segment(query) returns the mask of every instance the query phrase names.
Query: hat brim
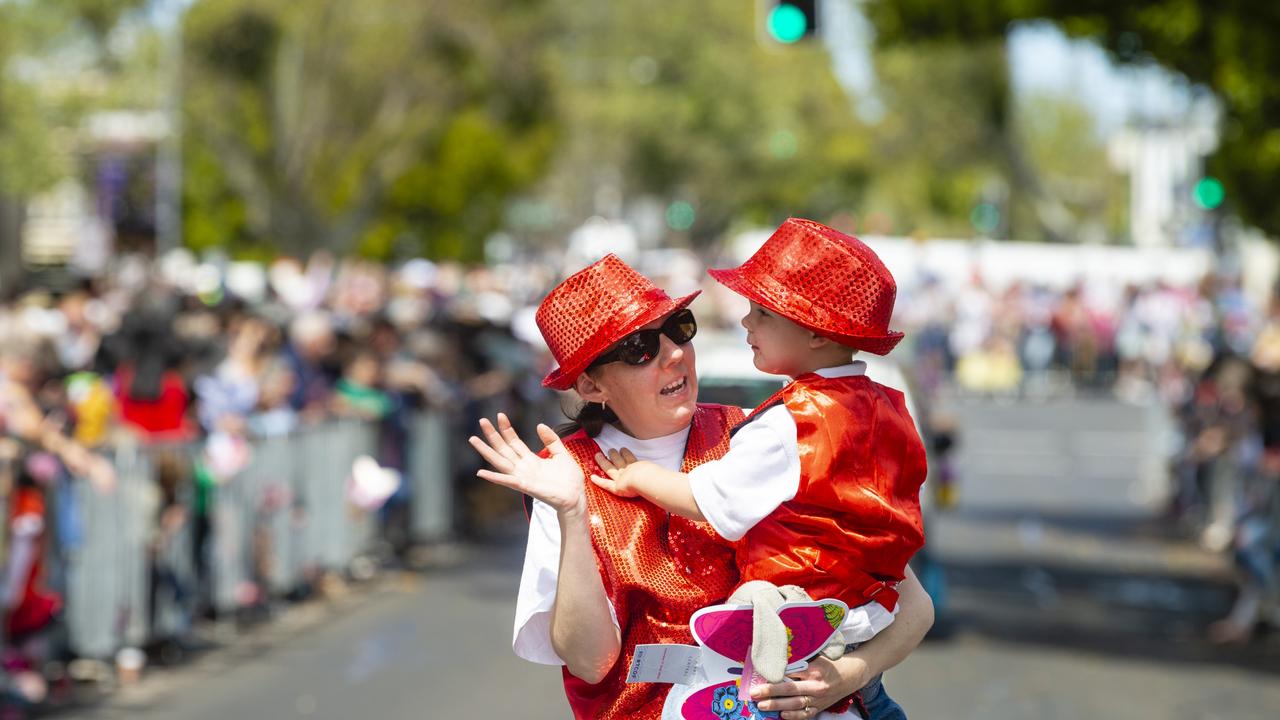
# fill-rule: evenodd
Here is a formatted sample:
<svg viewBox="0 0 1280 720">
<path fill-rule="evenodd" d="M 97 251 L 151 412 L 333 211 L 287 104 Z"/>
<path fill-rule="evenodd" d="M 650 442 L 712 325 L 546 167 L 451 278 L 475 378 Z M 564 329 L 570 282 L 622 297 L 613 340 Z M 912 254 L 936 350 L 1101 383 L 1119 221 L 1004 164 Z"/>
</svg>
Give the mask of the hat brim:
<svg viewBox="0 0 1280 720">
<path fill-rule="evenodd" d="M 783 299 L 763 290 L 757 281 L 747 279 L 738 267 L 724 269 L 709 269 L 708 274 L 718 282 L 734 292 L 805 328 L 853 349 L 879 355 L 887 355 L 905 336 L 903 332 L 892 332 L 882 335 L 852 335 L 836 331 L 832 329 L 809 323 L 794 317 L 794 310 L 788 309 Z"/>
<path fill-rule="evenodd" d="M 547 374 L 542 382 L 542 386 L 564 391 L 571 388 L 579 375 L 598 357 L 620 340 L 654 321 L 686 307 L 700 294 L 701 289 L 686 296 L 676 299 L 668 299 L 658 302 L 646 309 L 618 330 L 615 337 L 593 354 L 570 365 L 557 367 Z"/>
</svg>

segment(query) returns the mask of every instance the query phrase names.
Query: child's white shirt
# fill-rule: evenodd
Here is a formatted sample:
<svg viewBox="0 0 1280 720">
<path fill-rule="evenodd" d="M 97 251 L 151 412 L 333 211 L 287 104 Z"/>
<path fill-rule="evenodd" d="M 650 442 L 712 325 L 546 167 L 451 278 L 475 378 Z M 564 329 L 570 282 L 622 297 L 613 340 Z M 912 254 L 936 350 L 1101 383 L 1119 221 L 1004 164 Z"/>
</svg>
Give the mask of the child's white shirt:
<svg viewBox="0 0 1280 720">
<path fill-rule="evenodd" d="M 689 473 L 694 500 L 710 525 L 726 540 L 737 541 L 783 503 L 792 500 L 798 491 L 801 471 L 798 455 L 797 427 L 794 418 L 784 404 L 778 403 L 755 417 L 732 436 L 729 449 L 722 458 L 702 464 Z M 866 363 L 857 361 L 850 364 L 817 370 L 816 374 L 826 378 L 861 376 L 865 374 Z"/>
</svg>

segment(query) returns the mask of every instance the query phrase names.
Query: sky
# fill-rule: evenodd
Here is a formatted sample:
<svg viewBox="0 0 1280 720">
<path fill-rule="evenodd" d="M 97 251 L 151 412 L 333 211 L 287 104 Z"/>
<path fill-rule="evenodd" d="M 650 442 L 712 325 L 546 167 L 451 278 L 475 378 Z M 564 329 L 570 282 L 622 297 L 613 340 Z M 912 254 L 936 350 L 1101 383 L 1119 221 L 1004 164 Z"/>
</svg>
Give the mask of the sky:
<svg viewBox="0 0 1280 720">
<path fill-rule="evenodd" d="M 1206 93 L 1195 89 L 1183 76 L 1154 65 L 1117 65 L 1095 41 L 1069 38 L 1049 21 L 1019 23 L 1009 32 L 1008 44 L 1010 74 L 1014 92 L 1021 95 L 1045 93 L 1080 102 L 1096 116 L 1098 134 L 1105 138 L 1122 129 L 1131 120 L 1175 125 L 1193 111 L 1194 100 Z M 823 38 L 833 58 L 833 73 L 855 100 L 855 109 L 864 121 L 875 122 L 884 112 L 876 91 L 875 72 L 869 48 L 874 44 L 874 29 L 859 10 L 860 0 L 827 2 L 822 10 Z M 1196 110 L 1206 110 L 1203 103 Z"/>
<path fill-rule="evenodd" d="M 1016 94 L 1047 93 L 1078 100 L 1091 110 L 1097 119 L 1100 135 L 1109 135 L 1123 127 L 1127 120 L 1176 121 L 1190 113 L 1197 93 L 1185 77 L 1157 66 L 1121 66 L 1116 64 L 1101 47 L 1092 41 L 1068 38 L 1052 22 L 1021 23 L 1009 34 L 1008 47 L 1011 81 Z"/>
</svg>

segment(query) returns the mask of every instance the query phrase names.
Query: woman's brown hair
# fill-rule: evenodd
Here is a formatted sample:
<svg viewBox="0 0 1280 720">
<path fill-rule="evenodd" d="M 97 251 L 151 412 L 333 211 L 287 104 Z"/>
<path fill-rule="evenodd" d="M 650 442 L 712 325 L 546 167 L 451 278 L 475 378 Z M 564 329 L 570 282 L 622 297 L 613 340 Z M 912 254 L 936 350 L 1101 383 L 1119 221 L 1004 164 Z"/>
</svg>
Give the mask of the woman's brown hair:
<svg viewBox="0 0 1280 720">
<path fill-rule="evenodd" d="M 612 409 L 608 407 L 603 403 L 586 402 L 574 412 L 564 412 L 570 421 L 555 427 L 555 432 L 562 438 L 572 434 L 581 429 L 585 431 L 588 437 L 594 438 L 598 436 L 606 423 L 618 422 L 618 418 Z"/>
</svg>

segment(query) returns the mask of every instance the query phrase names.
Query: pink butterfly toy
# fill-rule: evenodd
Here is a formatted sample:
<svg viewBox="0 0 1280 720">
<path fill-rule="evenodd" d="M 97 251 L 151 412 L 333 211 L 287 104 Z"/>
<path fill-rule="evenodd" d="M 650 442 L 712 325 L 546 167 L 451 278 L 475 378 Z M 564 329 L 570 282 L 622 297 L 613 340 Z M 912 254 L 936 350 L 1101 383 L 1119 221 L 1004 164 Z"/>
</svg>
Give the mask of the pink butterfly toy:
<svg viewBox="0 0 1280 720">
<path fill-rule="evenodd" d="M 704 608 L 695 613 L 690 622 L 693 637 L 703 649 L 701 661 L 703 683 L 692 691 L 683 702 L 681 713 L 685 720 L 760 720 L 779 717 L 778 713 L 761 711 L 750 699 L 750 689 L 766 682 L 752 667 L 753 609 L 752 605 L 717 605 Z M 826 646 L 843 622 L 848 610 L 843 602 L 832 599 L 784 603 L 778 609 L 778 615 L 787 631 L 787 673 L 795 672 L 807 666 L 807 661 Z"/>
</svg>

